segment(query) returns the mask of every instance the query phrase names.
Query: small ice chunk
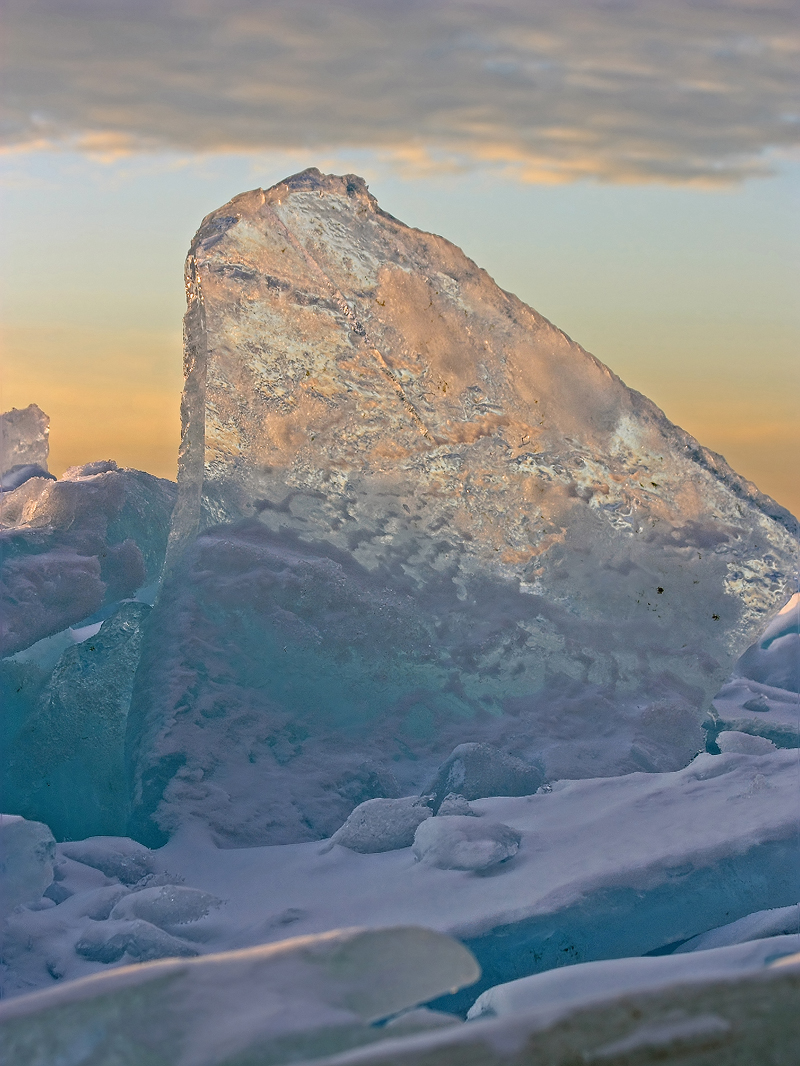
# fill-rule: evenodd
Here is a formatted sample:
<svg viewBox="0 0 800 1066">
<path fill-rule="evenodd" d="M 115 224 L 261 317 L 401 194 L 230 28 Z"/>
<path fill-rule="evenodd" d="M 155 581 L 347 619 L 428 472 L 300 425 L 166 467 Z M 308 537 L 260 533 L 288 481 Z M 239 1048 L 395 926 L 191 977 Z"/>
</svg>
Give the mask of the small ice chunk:
<svg viewBox="0 0 800 1066">
<path fill-rule="evenodd" d="M 512 857 L 517 853 L 521 840 L 520 832 L 502 823 L 479 820 L 469 816 L 448 816 L 441 818 L 437 816 L 421 824 L 417 830 L 413 844 L 413 851 L 418 860 L 441 869 L 479 871 L 486 870 Z"/>
<path fill-rule="evenodd" d="M 0 815 L 0 920 L 6 917 L 17 905 L 39 902 L 45 891 L 53 883 L 55 854 L 55 840 L 49 828 L 42 823 L 25 819 L 14 815 Z"/>
<path fill-rule="evenodd" d="M 160 928 L 165 929 L 198 921 L 207 915 L 212 908 L 220 906 L 222 902 L 219 898 L 197 889 L 169 884 L 150 888 L 128 894 L 118 902 L 111 913 L 111 919 L 142 919 Z"/>
<path fill-rule="evenodd" d="M 132 960 L 142 962 L 171 957 L 191 957 L 199 954 L 198 950 L 188 943 L 141 919 L 131 921 L 110 919 L 86 930 L 75 946 L 76 953 L 89 961 L 108 964 L 118 961 L 127 953 Z"/>
<path fill-rule="evenodd" d="M 474 811 L 465 797 L 454 793 L 449 793 L 442 802 L 437 813 L 438 816 L 466 816 L 479 817 L 478 812 Z"/>
<path fill-rule="evenodd" d="M 717 735 L 716 742 L 722 753 L 732 753 L 752 755 L 758 755 L 776 751 L 776 746 L 769 740 L 760 736 L 756 736 L 743 732 L 731 730 L 726 730 Z"/>
<path fill-rule="evenodd" d="M 64 856 L 99 870 L 107 877 L 114 878 L 127 885 L 133 885 L 154 870 L 152 854 L 146 847 L 128 838 L 97 836 L 80 841 L 61 843 L 60 850 Z"/>
<path fill-rule="evenodd" d="M 377 798 L 365 801 L 354 809 L 344 824 L 330 838 L 329 845 L 338 844 L 361 853 L 376 853 L 406 848 L 413 844 L 418 826 L 424 821 L 431 818 L 432 812 L 425 798 L 413 797 L 394 799 Z"/>
<path fill-rule="evenodd" d="M 482 743 L 465 743 L 456 747 L 440 768 L 433 783 L 428 790 L 434 797 L 434 810 L 438 812 L 438 808 L 448 794 L 458 794 L 469 800 L 497 796 L 521 796 L 534 794 L 543 782 L 543 775 L 539 769 L 488 744 Z"/>
</svg>

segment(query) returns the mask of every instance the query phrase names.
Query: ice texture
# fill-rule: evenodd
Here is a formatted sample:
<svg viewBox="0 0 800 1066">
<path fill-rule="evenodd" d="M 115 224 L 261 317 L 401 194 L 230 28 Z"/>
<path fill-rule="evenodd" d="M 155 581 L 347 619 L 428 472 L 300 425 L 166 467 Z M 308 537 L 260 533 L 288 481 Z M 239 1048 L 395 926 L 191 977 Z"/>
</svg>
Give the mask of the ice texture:
<svg viewBox="0 0 800 1066">
<path fill-rule="evenodd" d="M 522 836 L 518 831 L 507 825 L 485 819 L 477 820 L 470 816 L 450 815 L 437 817 L 420 825 L 414 837 L 413 852 L 419 861 L 443 870 L 482 871 L 487 870 L 513 857 L 518 851 Z"/>
<path fill-rule="evenodd" d="M 432 816 L 433 812 L 423 798 L 413 796 L 396 799 L 379 798 L 366 801 L 355 808 L 344 823 L 329 840 L 331 845 L 337 844 L 362 853 L 376 853 L 410 847 L 414 840 L 415 833 L 422 822 Z"/>
<path fill-rule="evenodd" d="M 46 825 L 16 816 L 0 814 L 0 924 L 17 905 L 38 902 L 53 880 L 55 852 L 55 839 Z"/>
<path fill-rule="evenodd" d="M 0 782 L 5 808 L 45 821 L 59 840 L 81 839 L 88 836 L 124 834 L 127 826 L 128 796 L 124 750 L 127 718 L 135 672 L 138 665 L 143 625 L 151 609 L 143 603 L 123 603 L 114 615 L 102 623 L 94 636 L 65 650 L 50 678 L 14 735 L 9 737 L 0 758 Z"/>
<path fill-rule="evenodd" d="M 110 461 L 69 469 L 59 481 L 31 478 L 12 491 L 0 493 L 0 656 L 12 655 L 87 618 L 103 606 L 133 595 L 137 589 L 160 578 L 176 487 L 172 483 L 140 471 L 119 469 Z"/>
<path fill-rule="evenodd" d="M 122 969 L 0 1004 L 0 1057 L 19 1066 L 44 1066 L 53 1062 L 82 1061 L 96 1063 L 123 1062 L 136 1066 L 203 1066 L 244 1061 L 268 1064 L 304 1061 L 380 1039 L 385 1031 L 370 1024 L 475 980 L 480 970 L 468 951 L 454 940 L 429 930 L 407 927 L 371 931 L 341 930 L 193 960 L 172 959 Z"/>
<path fill-rule="evenodd" d="M 134 835 L 153 846 L 187 823 L 204 823 L 224 848 L 329 837 L 359 801 L 421 791 L 449 751 L 462 742 L 489 744 L 554 778 L 676 769 L 705 745 L 701 722 L 732 665 L 782 603 L 797 557 L 797 522 L 564 334 L 494 282 L 446 239 L 406 227 L 380 209 L 361 179 L 308 172 L 238 197 L 203 220 L 187 259 L 186 373 L 178 499 L 171 530 L 169 572 L 149 627 L 130 719 Z"/>
<path fill-rule="evenodd" d="M 49 432 L 49 417 L 35 404 L 30 404 L 27 408 L 19 409 L 15 408 L 0 415 L 0 472 L 3 476 L 3 490 L 6 491 L 5 475 L 14 470 L 20 470 L 28 466 L 38 467 L 44 476 L 48 478 Z"/>
</svg>

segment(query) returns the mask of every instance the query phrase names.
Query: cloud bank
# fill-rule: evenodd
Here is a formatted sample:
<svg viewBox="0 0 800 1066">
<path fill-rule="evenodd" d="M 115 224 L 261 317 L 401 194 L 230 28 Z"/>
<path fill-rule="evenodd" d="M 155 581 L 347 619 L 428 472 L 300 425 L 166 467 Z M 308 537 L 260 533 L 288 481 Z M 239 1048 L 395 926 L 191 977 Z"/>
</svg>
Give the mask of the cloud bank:
<svg viewBox="0 0 800 1066">
<path fill-rule="evenodd" d="M 617 182 L 720 183 L 766 172 L 768 150 L 797 146 L 800 132 L 800 0 L 140 0 L 6 0 L 6 104 L 0 129 L 6 150 L 62 146 L 104 153 L 150 150 L 197 153 L 239 151 L 364 149 L 381 153 L 415 174 L 432 168 L 493 167 L 527 181 L 561 181 L 588 178 Z"/>
</svg>

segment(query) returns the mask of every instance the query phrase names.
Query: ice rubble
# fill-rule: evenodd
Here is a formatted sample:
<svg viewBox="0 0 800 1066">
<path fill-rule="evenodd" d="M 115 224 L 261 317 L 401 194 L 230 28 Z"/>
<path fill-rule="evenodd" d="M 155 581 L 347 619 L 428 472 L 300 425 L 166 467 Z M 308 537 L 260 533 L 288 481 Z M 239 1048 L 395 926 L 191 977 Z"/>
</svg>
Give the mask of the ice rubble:
<svg viewBox="0 0 800 1066">
<path fill-rule="evenodd" d="M 759 638 L 738 660 L 731 677 L 715 696 L 710 724 L 712 730 L 743 732 L 767 739 L 780 746 L 800 747 L 800 594 L 796 593 L 769 623 Z"/>
<path fill-rule="evenodd" d="M 130 717 L 134 792 L 133 835 L 154 846 L 182 826 L 200 821 L 225 848 L 328 837 L 360 801 L 421 792 L 447 752 L 460 743 L 488 743 L 553 778 L 676 769 L 704 745 L 701 722 L 732 664 L 781 604 L 797 552 L 797 521 L 739 477 L 557 329 L 510 295 L 443 238 L 409 229 L 379 209 L 360 178 L 325 176 L 311 169 L 272 188 L 242 195 L 204 219 L 187 258 L 186 377 L 178 502 L 173 519 L 169 571 L 147 635 Z"/>
</svg>

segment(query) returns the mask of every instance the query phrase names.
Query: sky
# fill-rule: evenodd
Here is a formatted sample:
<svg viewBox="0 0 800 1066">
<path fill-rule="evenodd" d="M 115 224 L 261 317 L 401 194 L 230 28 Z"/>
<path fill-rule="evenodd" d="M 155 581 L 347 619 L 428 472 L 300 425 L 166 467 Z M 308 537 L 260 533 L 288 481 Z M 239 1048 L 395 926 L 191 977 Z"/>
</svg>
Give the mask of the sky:
<svg viewBox="0 0 800 1066">
<path fill-rule="evenodd" d="M 669 416 L 795 513 L 800 513 L 800 299 L 800 0 L 224 0 L 4 0 L 3 112 L 0 117 L 2 354 L 0 409 L 36 402 L 51 415 L 51 470 L 104 457 L 174 478 L 179 434 L 184 255 L 203 216 L 246 188 L 266 187 L 307 166 L 363 174 L 383 207 L 407 223 L 442 234 L 662 408 Z"/>
</svg>

